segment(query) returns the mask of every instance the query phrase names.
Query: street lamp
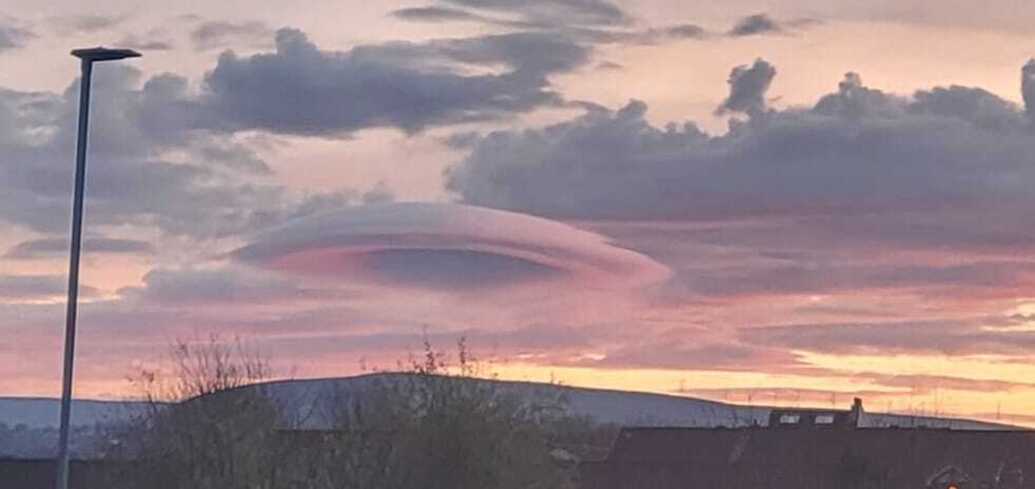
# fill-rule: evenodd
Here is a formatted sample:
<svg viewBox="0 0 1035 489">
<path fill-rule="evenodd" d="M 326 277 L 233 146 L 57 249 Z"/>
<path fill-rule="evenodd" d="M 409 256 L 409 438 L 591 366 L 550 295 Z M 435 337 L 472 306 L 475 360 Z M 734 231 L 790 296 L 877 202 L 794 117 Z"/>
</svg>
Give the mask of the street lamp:
<svg viewBox="0 0 1035 489">
<path fill-rule="evenodd" d="M 71 230 L 70 263 L 69 267 L 62 391 L 58 453 L 57 482 L 57 489 L 67 489 L 69 474 L 69 437 L 77 309 L 79 265 L 80 260 L 88 126 L 90 91 L 93 63 L 139 57 L 140 53 L 127 49 L 110 49 L 99 47 L 95 48 L 73 50 L 71 54 L 81 60 L 81 82 L 74 191 Z"/>
</svg>

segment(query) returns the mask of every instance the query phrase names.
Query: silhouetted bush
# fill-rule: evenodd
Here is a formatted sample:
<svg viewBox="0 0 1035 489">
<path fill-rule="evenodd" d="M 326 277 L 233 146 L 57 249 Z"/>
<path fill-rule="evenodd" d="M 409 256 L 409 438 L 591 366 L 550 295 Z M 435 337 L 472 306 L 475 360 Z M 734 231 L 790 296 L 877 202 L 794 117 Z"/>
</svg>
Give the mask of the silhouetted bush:
<svg viewBox="0 0 1035 489">
<path fill-rule="evenodd" d="M 173 350 L 173 369 L 169 379 L 151 371 L 135 376 L 151 408 L 116 433 L 118 442 L 109 457 L 127 462 L 113 478 L 113 487 L 216 489 L 252 488 L 361 489 L 563 489 L 573 487 L 578 457 L 604 453 L 615 430 L 567 415 L 563 400 L 544 393 L 518 396 L 481 377 L 462 340 L 458 344 L 456 366 L 446 368 L 443 355 L 426 342 L 423 357 L 401 367 L 395 375 L 375 376 L 360 389 L 343 390 L 321 401 L 332 426 L 307 430 L 289 420 L 295 417 L 259 388 L 241 388 L 270 378 L 269 363 L 236 343 L 228 345 L 215 340 L 199 344 L 178 343 Z"/>
</svg>

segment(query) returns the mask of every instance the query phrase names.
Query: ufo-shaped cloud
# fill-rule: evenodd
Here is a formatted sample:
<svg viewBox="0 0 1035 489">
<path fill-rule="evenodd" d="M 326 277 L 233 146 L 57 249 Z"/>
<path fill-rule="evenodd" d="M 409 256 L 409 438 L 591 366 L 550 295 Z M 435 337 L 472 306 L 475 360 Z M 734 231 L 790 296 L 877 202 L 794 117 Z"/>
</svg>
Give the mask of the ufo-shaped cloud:
<svg viewBox="0 0 1035 489">
<path fill-rule="evenodd" d="M 613 288 L 637 287 L 658 282 L 670 276 L 667 268 L 645 256 L 610 244 L 604 237 L 558 222 L 517 213 L 455 204 L 431 203 L 397 203 L 365 206 L 300 219 L 259 237 L 252 243 L 234 252 L 237 259 L 254 265 L 298 274 L 340 278 L 344 280 L 398 286 L 451 289 L 479 289 L 543 283 L 567 283 L 590 287 Z"/>
</svg>

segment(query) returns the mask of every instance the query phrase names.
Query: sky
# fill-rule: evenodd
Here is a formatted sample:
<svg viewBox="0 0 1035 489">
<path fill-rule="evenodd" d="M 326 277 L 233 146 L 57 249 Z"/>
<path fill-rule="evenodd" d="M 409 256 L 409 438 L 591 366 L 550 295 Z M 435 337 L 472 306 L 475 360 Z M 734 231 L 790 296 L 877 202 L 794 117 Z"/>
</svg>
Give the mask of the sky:
<svg viewBox="0 0 1035 489">
<path fill-rule="evenodd" d="M 0 0 L 0 367 L 0 396 L 52 396 L 59 392 L 70 203 L 79 80 L 72 48 L 101 45 L 139 49 L 142 59 L 98 65 L 94 73 L 76 391 L 78 397 L 116 399 L 134 395 L 126 377 L 143 368 L 159 368 L 171 342 L 238 337 L 268 355 L 285 377 L 331 377 L 393 367 L 420 349 L 424 337 L 447 352 L 460 337 L 498 377 L 687 395 L 750 404 L 845 407 L 858 395 L 870 409 L 1035 423 L 1035 193 L 1035 42 L 1029 34 L 1035 8 L 1030 2 L 749 0 L 718 2 L 575 0 L 431 0 L 367 2 L 203 2 Z"/>
</svg>

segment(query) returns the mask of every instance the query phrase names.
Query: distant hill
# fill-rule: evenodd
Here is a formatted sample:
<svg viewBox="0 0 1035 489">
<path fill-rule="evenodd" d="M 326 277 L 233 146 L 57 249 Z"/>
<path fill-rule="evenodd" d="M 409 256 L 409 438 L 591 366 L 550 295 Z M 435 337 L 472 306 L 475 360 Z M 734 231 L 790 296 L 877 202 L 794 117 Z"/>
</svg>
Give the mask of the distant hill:
<svg viewBox="0 0 1035 489">
<path fill-rule="evenodd" d="M 599 422 L 633 426 L 709 427 L 766 426 L 772 408 L 763 406 L 744 406 L 679 396 L 611 390 L 582 388 L 540 383 L 487 380 L 457 379 L 457 381 L 491 383 L 504 392 L 527 399 L 561 399 L 569 414 L 590 417 Z M 329 401 L 352 398 L 376 383 L 403 381 L 408 374 L 372 374 L 342 378 L 276 381 L 241 388 L 260 391 L 282 406 L 291 420 L 290 425 L 308 429 L 327 429 L 333 424 L 325 408 Z M 48 458 L 56 445 L 59 401 L 55 399 L 0 398 L 0 457 Z M 99 442 L 97 426 L 127 419 L 143 407 L 142 403 L 77 400 L 73 406 L 73 424 L 77 429 L 73 453 L 88 459 Z M 923 427 L 962 430 L 989 430 L 1018 429 L 1009 426 L 970 420 L 873 413 L 866 413 L 861 425 L 872 428 L 895 427 Z"/>
<path fill-rule="evenodd" d="M 570 414 L 590 417 L 599 422 L 630 426 L 711 427 L 767 426 L 772 406 L 746 406 L 681 396 L 601 389 L 584 388 L 542 383 L 471 379 L 458 381 L 492 383 L 503 391 L 525 398 L 560 398 L 564 400 Z M 408 374 L 393 374 L 389 373 L 342 378 L 280 381 L 250 386 L 246 389 L 257 389 L 294 411 L 296 418 L 309 428 L 326 428 L 330 423 L 318 407 L 324 401 L 359 391 L 373 383 L 405 378 Z M 871 428 L 899 427 L 903 428 L 920 427 L 962 430 L 991 430 L 1018 429 L 1011 426 L 965 419 L 874 413 L 867 412 L 861 423 L 862 427 Z"/>
<path fill-rule="evenodd" d="M 10 429 L 23 424 L 26 428 L 34 429 L 58 426 L 60 403 L 58 399 L 46 398 L 8 398 L 0 397 L 0 424 L 6 424 Z M 118 421 L 124 419 L 135 411 L 144 407 L 143 403 L 115 401 L 75 400 L 73 404 L 72 415 L 72 424 L 79 426 L 91 426 L 101 423 Z"/>
<path fill-rule="evenodd" d="M 60 400 L 44 398 L 0 398 L 0 458 L 51 458 L 55 455 L 58 438 Z M 77 458 L 90 458 L 102 440 L 103 427 L 127 419 L 145 407 L 143 403 L 110 401 L 73 400 L 72 417 L 73 435 L 70 440 L 71 454 Z"/>
<path fill-rule="evenodd" d="M 764 425 L 768 418 L 770 408 L 740 406 L 693 398 L 657 394 L 573 387 L 541 383 L 458 378 L 457 381 L 493 384 L 501 392 L 525 399 L 557 399 L 572 415 L 587 416 L 599 422 L 623 425 L 658 426 L 694 426 L 698 427 Z M 347 399 L 359 394 L 366 388 L 381 382 L 392 382 L 405 380 L 410 375 L 386 373 L 343 378 L 280 381 L 250 386 L 244 389 L 257 389 L 278 402 L 302 427 L 316 429 L 330 427 L 331 421 L 321 407 L 337 399 Z"/>
</svg>

